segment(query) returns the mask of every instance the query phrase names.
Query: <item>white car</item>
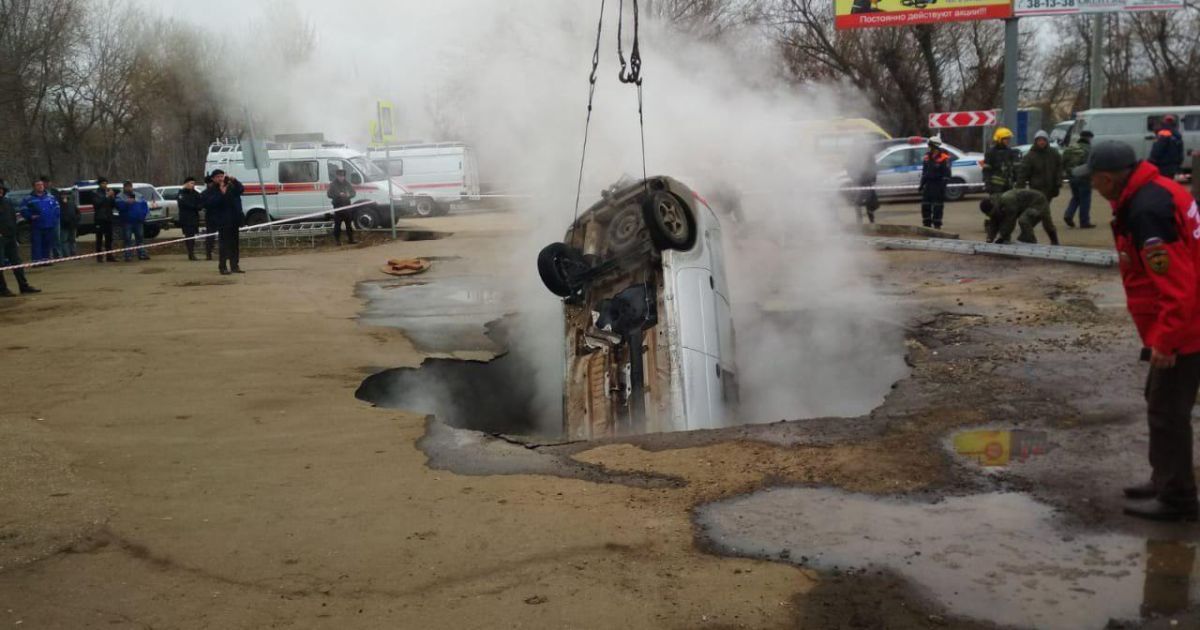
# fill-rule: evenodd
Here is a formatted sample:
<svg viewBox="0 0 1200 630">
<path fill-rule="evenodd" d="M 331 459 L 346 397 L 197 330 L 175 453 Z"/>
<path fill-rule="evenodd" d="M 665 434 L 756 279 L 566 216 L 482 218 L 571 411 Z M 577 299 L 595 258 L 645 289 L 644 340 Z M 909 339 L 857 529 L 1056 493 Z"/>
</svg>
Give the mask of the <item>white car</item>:
<svg viewBox="0 0 1200 630">
<path fill-rule="evenodd" d="M 549 244 L 538 257 L 538 270 L 548 290 L 563 298 L 565 325 L 564 433 L 571 439 L 589 439 L 626 434 L 693 430 L 726 426 L 734 417 L 738 393 L 732 318 L 722 250 L 721 222 L 704 199 L 673 178 L 662 176 L 623 182 L 608 188 L 567 232 L 565 241 Z"/>
<path fill-rule="evenodd" d="M 888 146 L 876 154 L 878 197 L 888 197 L 906 197 L 918 195 L 924 154 L 928 151 L 926 138 L 913 137 L 906 143 L 899 143 Z M 982 192 L 984 188 L 982 169 L 983 155 L 979 153 L 970 153 L 948 144 L 943 144 L 943 148 L 953 157 L 951 185 L 946 191 L 946 200 L 951 201 L 959 200 L 969 193 Z M 849 177 L 843 175 L 841 182 L 842 187 L 849 187 Z"/>
</svg>

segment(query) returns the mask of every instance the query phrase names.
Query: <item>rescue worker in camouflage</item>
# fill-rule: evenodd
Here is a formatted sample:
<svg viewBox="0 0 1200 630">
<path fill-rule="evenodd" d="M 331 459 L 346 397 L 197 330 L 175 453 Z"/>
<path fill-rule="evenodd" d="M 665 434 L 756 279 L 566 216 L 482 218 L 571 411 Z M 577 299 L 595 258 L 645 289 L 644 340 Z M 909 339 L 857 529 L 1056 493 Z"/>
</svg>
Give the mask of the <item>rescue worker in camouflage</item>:
<svg viewBox="0 0 1200 630">
<path fill-rule="evenodd" d="M 1059 245 L 1057 231 L 1052 219 L 1049 200 L 1039 191 L 1031 189 L 1015 189 L 1001 195 L 999 206 L 992 209 L 991 217 L 994 222 L 999 223 L 997 243 L 1010 243 L 1013 230 L 1019 226 L 1020 232 L 1017 240 L 1022 243 L 1037 244 L 1034 228 L 1041 223 L 1052 245 Z"/>
<path fill-rule="evenodd" d="M 983 174 L 985 190 L 989 196 L 990 206 L 998 209 L 1000 196 L 1014 186 L 1016 178 L 1016 169 L 1018 158 L 1018 152 L 1010 146 L 1013 135 L 1011 130 L 1005 127 L 998 127 L 993 135 L 993 146 L 986 152 L 983 167 Z M 993 242 L 996 238 L 999 226 L 989 218 L 985 223 L 985 230 L 988 235 L 988 241 Z"/>
<path fill-rule="evenodd" d="M 1091 131 L 1082 131 L 1077 140 L 1063 151 L 1063 167 L 1067 175 L 1072 197 L 1064 215 L 1064 223 L 1070 227 L 1075 228 L 1074 216 L 1078 210 L 1080 222 L 1079 227 L 1086 229 L 1097 227 L 1091 222 L 1090 212 L 1092 193 L 1090 178 L 1075 177 L 1072 173 L 1074 169 L 1086 164 L 1091 151 L 1091 142 L 1094 135 Z"/>
<path fill-rule="evenodd" d="M 1036 134 L 1032 147 L 1024 157 L 1018 169 L 1019 177 L 1016 188 L 1029 188 L 1041 192 L 1049 201 L 1057 197 L 1060 191 L 1064 175 L 1062 158 L 1058 151 L 1051 147 L 1049 134 L 1043 130 L 1039 130 Z"/>
<path fill-rule="evenodd" d="M 922 172 L 919 188 L 922 199 L 921 209 L 923 226 L 940 230 L 942 226 L 946 189 L 952 174 L 952 157 L 942 146 L 941 137 L 935 135 L 929 139 L 929 149 L 923 159 Z"/>
</svg>

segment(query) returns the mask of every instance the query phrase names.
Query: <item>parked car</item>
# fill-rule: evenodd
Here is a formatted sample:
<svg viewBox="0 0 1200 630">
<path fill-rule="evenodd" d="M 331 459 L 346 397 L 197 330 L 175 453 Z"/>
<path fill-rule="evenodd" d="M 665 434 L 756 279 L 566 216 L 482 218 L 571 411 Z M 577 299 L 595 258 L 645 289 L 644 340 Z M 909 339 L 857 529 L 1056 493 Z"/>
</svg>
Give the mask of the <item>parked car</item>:
<svg viewBox="0 0 1200 630">
<path fill-rule="evenodd" d="M 1119 140 L 1133 147 L 1139 159 L 1146 159 L 1155 140 L 1155 133 L 1161 128 L 1162 120 L 1166 115 L 1174 115 L 1178 123 L 1178 128 L 1183 137 L 1186 156 L 1195 150 L 1200 150 L 1200 106 L 1180 106 L 1174 107 L 1106 108 L 1082 111 L 1077 114 L 1072 133 L 1077 134 L 1085 130 L 1093 131 L 1094 136 L 1093 143 L 1109 140 Z M 1182 168 L 1183 173 L 1191 173 L 1191 161 L 1185 159 Z"/>
<path fill-rule="evenodd" d="M 876 185 L 881 188 L 876 192 L 880 198 L 915 196 L 920 182 L 924 155 L 927 151 L 927 138 L 913 136 L 902 143 L 894 143 L 881 150 L 875 157 L 878 172 Z M 948 144 L 943 144 L 943 148 L 953 157 L 951 185 L 946 192 L 947 201 L 957 201 L 967 194 L 983 191 L 982 154 L 966 152 Z M 849 175 L 843 175 L 840 181 L 841 187 L 849 186 Z"/>
<path fill-rule="evenodd" d="M 668 176 L 614 184 L 567 231 L 565 241 L 549 244 L 538 256 L 538 271 L 549 291 L 563 298 L 565 325 L 564 434 L 575 440 L 621 434 L 678 431 L 726 426 L 733 418 L 738 396 L 732 317 L 722 247 L 722 224 L 706 201 L 682 183 Z"/>
<path fill-rule="evenodd" d="M 161 197 L 163 206 L 172 218 L 172 225 L 177 227 L 178 217 L 178 198 L 179 192 L 183 189 L 183 185 L 174 185 L 170 186 L 162 186 L 155 188 Z"/>
<path fill-rule="evenodd" d="M 146 200 L 150 208 L 150 213 L 146 221 L 145 238 L 156 238 L 162 230 L 170 227 L 173 215 L 162 203 L 162 197 L 151 184 L 135 183 L 134 190 Z M 92 182 L 80 182 L 70 189 L 58 188 L 72 192 L 74 202 L 80 210 L 80 224 L 77 232 L 82 235 L 94 232 L 94 196 L 98 186 Z M 15 205 L 19 205 L 21 201 L 32 193 L 31 189 L 11 190 L 7 197 Z M 29 242 L 29 229 L 23 218 L 18 216 L 18 241 L 24 244 Z M 118 184 L 109 186 L 119 193 L 122 185 Z"/>
</svg>

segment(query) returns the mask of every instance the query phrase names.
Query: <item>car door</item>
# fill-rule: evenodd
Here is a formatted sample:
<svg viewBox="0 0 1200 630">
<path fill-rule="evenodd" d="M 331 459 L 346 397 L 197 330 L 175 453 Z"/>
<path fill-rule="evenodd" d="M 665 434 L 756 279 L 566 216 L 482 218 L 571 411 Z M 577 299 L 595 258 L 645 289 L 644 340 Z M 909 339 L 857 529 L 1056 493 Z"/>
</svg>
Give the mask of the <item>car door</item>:
<svg viewBox="0 0 1200 630">
<path fill-rule="evenodd" d="M 320 159 L 293 159 L 278 161 L 278 175 L 280 187 L 279 202 L 279 213 L 281 217 L 291 217 L 316 212 L 326 208 L 326 196 L 321 187 L 320 177 L 321 173 Z"/>
<path fill-rule="evenodd" d="M 924 150 L 920 147 L 903 147 L 890 151 L 879 158 L 877 162 L 878 168 L 877 185 L 883 189 L 877 193 L 881 196 L 912 195 L 916 193 L 916 188 L 920 183 L 921 160 Z M 911 186 L 911 190 L 907 188 L 897 188 Z"/>
</svg>

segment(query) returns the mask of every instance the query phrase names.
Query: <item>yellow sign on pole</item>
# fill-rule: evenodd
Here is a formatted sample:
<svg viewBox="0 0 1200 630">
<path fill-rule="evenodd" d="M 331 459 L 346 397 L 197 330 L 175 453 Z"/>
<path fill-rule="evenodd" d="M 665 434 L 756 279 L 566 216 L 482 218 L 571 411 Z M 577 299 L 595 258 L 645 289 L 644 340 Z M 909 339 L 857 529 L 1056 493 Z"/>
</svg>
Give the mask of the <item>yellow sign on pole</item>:
<svg viewBox="0 0 1200 630">
<path fill-rule="evenodd" d="M 991 19 L 1003 19 L 1013 17 L 1012 0 L 835 0 L 835 25 L 837 29 L 850 29 L 880 27 Z"/>
<path fill-rule="evenodd" d="M 375 118 L 370 123 L 370 147 L 380 147 L 396 142 L 396 137 L 394 121 L 394 107 L 390 101 L 379 100 L 376 104 L 377 109 Z"/>
</svg>

